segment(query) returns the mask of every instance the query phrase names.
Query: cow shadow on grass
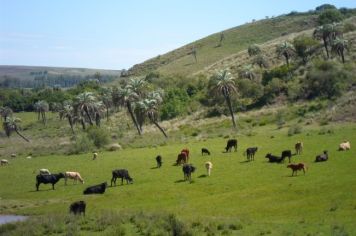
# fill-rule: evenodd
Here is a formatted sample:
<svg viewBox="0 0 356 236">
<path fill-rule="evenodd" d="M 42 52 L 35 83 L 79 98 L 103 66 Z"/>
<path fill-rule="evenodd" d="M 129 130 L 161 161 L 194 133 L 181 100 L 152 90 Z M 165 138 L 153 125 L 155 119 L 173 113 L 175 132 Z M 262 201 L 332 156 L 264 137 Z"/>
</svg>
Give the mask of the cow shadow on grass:
<svg viewBox="0 0 356 236">
<path fill-rule="evenodd" d="M 56 191 L 56 188 L 55 190 L 51 189 L 39 189 L 38 191 L 36 190 L 31 190 L 27 192 L 41 192 L 52 191 Z"/>
<path fill-rule="evenodd" d="M 244 161 L 240 161 L 241 164 L 250 163 L 252 161 L 246 160 Z"/>
<path fill-rule="evenodd" d="M 155 166 L 157 167 L 152 167 L 149 169 L 159 169 L 159 167 Z"/>
<path fill-rule="evenodd" d="M 186 180 L 180 179 L 181 180 L 177 180 L 173 183 L 181 183 L 186 182 Z"/>
<path fill-rule="evenodd" d="M 203 175 L 198 176 L 198 178 L 206 178 L 208 176 L 205 174 L 201 174 Z"/>
</svg>

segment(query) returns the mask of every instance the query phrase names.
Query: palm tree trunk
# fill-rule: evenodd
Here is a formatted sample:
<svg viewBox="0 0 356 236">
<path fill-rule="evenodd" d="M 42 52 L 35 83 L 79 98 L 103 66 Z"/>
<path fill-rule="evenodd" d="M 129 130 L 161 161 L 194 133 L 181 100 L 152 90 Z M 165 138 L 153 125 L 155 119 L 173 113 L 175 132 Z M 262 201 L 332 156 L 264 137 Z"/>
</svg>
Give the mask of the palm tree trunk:
<svg viewBox="0 0 356 236">
<path fill-rule="evenodd" d="M 73 127 L 73 122 L 71 117 L 69 115 L 68 117 L 68 121 L 69 123 L 73 134 L 75 134 Z"/>
<path fill-rule="evenodd" d="M 132 120 L 133 120 L 133 122 L 139 134 L 140 135 L 141 135 L 141 131 L 138 125 L 132 110 L 131 104 L 128 100 L 126 103 L 127 108 Z"/>
<path fill-rule="evenodd" d="M 81 121 L 82 129 L 85 130 L 86 130 L 85 120 L 84 122 L 83 118 Z"/>
<path fill-rule="evenodd" d="M 30 142 L 27 138 L 22 135 L 17 129 L 16 127 L 15 129 L 14 129 L 17 134 L 21 137 L 28 142 Z"/>
<path fill-rule="evenodd" d="M 230 98 L 229 96 L 225 96 L 226 101 L 231 115 L 233 126 L 236 130 L 236 125 L 234 116 L 231 104 Z"/>
<path fill-rule="evenodd" d="M 109 120 L 109 107 L 107 105 L 106 109 L 107 111 L 106 110 L 107 119 L 107 123 Z"/>
<path fill-rule="evenodd" d="M 160 125 L 154 120 L 150 117 L 151 122 L 154 124 L 155 124 L 155 125 L 163 134 L 166 138 L 168 138 L 167 134 L 165 132 L 161 126 L 160 128 Z"/>
<path fill-rule="evenodd" d="M 93 123 L 90 115 L 86 106 L 84 109 L 84 111 L 87 116 L 89 120 L 90 125 L 93 126 Z"/>
<path fill-rule="evenodd" d="M 323 38 L 324 46 L 325 49 L 327 54 L 327 58 L 329 59 L 329 53 L 327 45 L 327 39 L 325 38 Z"/>
<path fill-rule="evenodd" d="M 340 52 L 343 64 L 345 63 L 344 53 L 342 49 Z"/>
</svg>

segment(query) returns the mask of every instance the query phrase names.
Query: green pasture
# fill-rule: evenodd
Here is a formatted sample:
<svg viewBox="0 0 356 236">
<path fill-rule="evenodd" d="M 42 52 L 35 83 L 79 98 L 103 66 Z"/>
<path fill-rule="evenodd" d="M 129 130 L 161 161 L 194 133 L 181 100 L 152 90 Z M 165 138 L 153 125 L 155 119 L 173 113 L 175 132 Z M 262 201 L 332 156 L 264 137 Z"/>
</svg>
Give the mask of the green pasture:
<svg viewBox="0 0 356 236">
<path fill-rule="evenodd" d="M 291 235 L 318 234 L 331 234 L 335 229 L 350 235 L 356 234 L 356 227 L 354 223 L 356 219 L 356 153 L 354 149 L 344 152 L 337 151 L 338 145 L 341 141 L 347 139 L 352 143 L 356 138 L 356 124 L 344 124 L 331 127 L 331 132 L 321 135 L 319 127 L 304 129 L 303 133 L 289 137 L 285 129 L 277 129 L 273 126 L 260 127 L 255 136 L 237 136 L 239 147 L 237 152 L 222 153 L 227 139 L 215 138 L 204 141 L 194 141 L 184 144 L 175 144 L 153 148 L 126 149 L 121 151 L 99 153 L 99 158 L 93 162 L 91 154 L 68 156 L 44 156 L 31 159 L 20 158 L 10 159 L 10 166 L 1 166 L 0 171 L 0 214 L 10 213 L 30 215 L 55 214 L 66 214 L 70 203 L 77 200 L 85 200 L 87 204 L 87 216 L 92 216 L 104 211 L 156 213 L 162 212 L 173 213 L 180 219 L 191 222 L 240 222 L 243 226 L 239 233 L 257 233 L 266 232 L 279 235 L 290 231 Z M 291 170 L 286 168 L 287 162 L 283 164 L 269 164 L 264 157 L 268 152 L 279 155 L 282 150 L 293 149 L 294 143 L 300 140 L 304 142 L 304 151 L 302 155 L 293 157 L 291 162 L 303 162 L 307 164 L 308 170 L 305 176 L 300 172 L 297 177 L 291 177 Z M 53 173 L 68 171 L 79 171 L 85 180 L 85 184 L 73 185 L 71 180 L 66 187 L 62 179 L 52 191 L 50 185 L 40 185 L 40 191 L 35 191 L 35 177 L 39 168 L 47 168 Z M 109 187 L 103 195 L 84 196 L 82 193 L 85 187 L 107 181 L 110 186 L 111 171 L 118 168 L 127 168 L 134 179 L 134 184 L 121 186 Z M 173 165 L 179 150 L 188 147 L 191 152 L 191 163 L 197 167 L 197 171 L 193 175 L 193 183 L 183 182 L 182 167 Z M 248 146 L 259 146 L 255 162 L 246 162 L 243 152 Z M 328 149 L 330 157 L 327 163 L 313 163 L 315 156 Z M 209 160 L 214 164 L 211 177 L 205 177 L 206 171 L 203 163 Z M 164 162 L 162 168 L 156 169 L 155 156 L 161 154 Z M 203 146 L 211 150 L 212 156 L 201 156 L 200 150 Z"/>
</svg>

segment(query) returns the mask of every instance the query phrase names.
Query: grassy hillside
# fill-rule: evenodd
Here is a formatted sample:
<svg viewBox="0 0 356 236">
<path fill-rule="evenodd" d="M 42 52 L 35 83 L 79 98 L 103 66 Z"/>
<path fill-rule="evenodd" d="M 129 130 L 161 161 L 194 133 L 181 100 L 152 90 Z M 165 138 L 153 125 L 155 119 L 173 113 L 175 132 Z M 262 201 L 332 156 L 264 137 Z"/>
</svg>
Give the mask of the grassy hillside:
<svg viewBox="0 0 356 236">
<path fill-rule="evenodd" d="M 24 158 L 11 159 L 9 166 L 1 167 L 0 176 L 0 214 L 11 213 L 31 215 L 49 214 L 40 221 L 31 220 L 13 227 L 0 227 L 0 231 L 18 228 L 15 232 L 34 231 L 38 234 L 65 234 L 66 230 L 65 218 L 57 218 L 56 226 L 49 226 L 50 222 L 56 220 L 55 215 L 66 215 L 70 202 L 77 200 L 85 200 L 88 204 L 86 220 L 82 221 L 77 231 L 81 230 L 83 235 L 106 233 L 118 224 L 123 224 L 127 235 L 138 235 L 140 231 L 136 227 L 134 218 L 152 213 L 163 214 L 162 211 L 175 214 L 185 223 L 193 235 L 205 235 L 210 231 L 218 234 L 247 235 L 266 234 L 279 235 L 283 234 L 294 235 L 318 234 L 329 235 L 341 234 L 354 235 L 356 231 L 354 223 L 356 216 L 355 186 L 356 182 L 354 171 L 356 165 L 355 150 L 344 152 L 337 151 L 338 143 L 345 139 L 356 140 L 356 126 L 352 124 L 324 126 L 333 132 L 322 134 L 317 126 L 309 126 L 300 134 L 290 137 L 286 136 L 287 128 L 278 129 L 269 125 L 256 128 L 255 136 L 238 136 L 239 144 L 238 152 L 222 153 L 227 139 L 221 138 L 214 138 L 203 141 L 194 141 L 184 144 L 171 144 L 159 147 L 135 149 L 130 148 L 117 152 L 101 152 L 98 160 L 93 161 L 90 154 L 71 156 L 45 156 L 28 160 Z M 35 191 L 35 173 L 41 168 L 47 168 L 54 172 L 74 170 L 79 171 L 85 180 L 85 184 L 64 186 L 63 179 L 56 186 L 56 190 L 52 191 L 50 186 L 42 185 L 39 192 Z M 286 149 L 293 149 L 294 142 L 303 140 L 305 148 L 302 155 L 293 157 L 292 162 L 304 162 L 309 166 L 306 175 L 299 173 L 297 177 L 290 177 L 292 171 L 286 168 L 286 164 L 269 164 L 264 157 L 268 151 L 277 154 Z M 83 196 L 82 192 L 85 187 L 106 181 L 110 183 L 111 171 L 117 168 L 127 168 L 134 179 L 134 184 L 108 188 L 106 194 L 93 196 Z M 193 176 L 193 183 L 184 182 L 181 167 L 173 166 L 177 152 L 187 146 L 191 151 L 191 162 L 197 167 L 197 171 Z M 246 162 L 243 152 L 248 146 L 259 146 L 255 162 Z M 160 223 L 152 219 L 140 226 L 144 230 L 151 230 L 153 236 L 162 228 L 154 226 Z M 315 156 L 324 150 L 329 150 L 330 160 L 325 163 L 313 163 Z M 204 161 L 211 160 L 214 165 L 211 177 L 205 177 Z M 162 169 L 155 169 L 154 157 L 158 154 L 162 154 L 164 163 Z M 207 146 L 213 155 L 202 157 L 199 150 Z M 112 222 L 98 230 L 94 226 L 98 219 L 104 223 Z M 118 218 L 109 217 L 111 211 L 117 212 Z M 100 215 L 106 212 L 102 221 Z M 236 225 L 230 229 L 229 224 Z M 130 215 L 125 220 L 124 215 Z"/>
<path fill-rule="evenodd" d="M 163 74 L 173 74 L 188 75 L 198 71 L 222 59 L 245 49 L 251 44 L 261 44 L 267 41 L 277 38 L 281 36 L 290 34 L 313 28 L 317 25 L 316 20 L 318 15 L 314 14 L 303 14 L 299 15 L 285 15 L 269 19 L 262 20 L 246 24 L 230 29 L 223 31 L 225 38 L 221 47 L 217 47 L 220 37 L 220 32 L 196 41 L 166 54 L 158 56 L 143 63 L 134 66 L 129 70 L 130 74 L 136 75 L 143 74 L 156 70 Z M 195 63 L 193 56 L 188 54 L 194 45 L 197 51 L 197 63 Z"/>
</svg>

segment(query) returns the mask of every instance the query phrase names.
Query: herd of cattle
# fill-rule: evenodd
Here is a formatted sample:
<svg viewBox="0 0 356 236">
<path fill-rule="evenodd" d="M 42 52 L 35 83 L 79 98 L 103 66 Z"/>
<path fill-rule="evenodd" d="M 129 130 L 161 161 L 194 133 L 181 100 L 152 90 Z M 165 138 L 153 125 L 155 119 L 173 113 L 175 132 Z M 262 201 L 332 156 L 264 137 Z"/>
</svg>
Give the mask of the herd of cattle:
<svg viewBox="0 0 356 236">
<path fill-rule="evenodd" d="M 40 184 L 52 184 L 52 188 L 54 191 L 54 186 L 60 179 L 64 178 L 66 186 L 68 179 L 73 179 L 75 184 L 78 181 L 85 183 L 79 172 L 72 171 L 68 171 L 64 173 L 53 174 L 52 175 L 48 169 L 40 169 L 39 173 L 36 177 L 36 189 L 38 192 Z M 196 167 L 189 163 L 189 149 L 185 148 L 178 155 L 175 165 L 183 165 L 182 168 L 185 182 L 187 180 L 191 181 L 191 175 L 195 172 Z M 282 163 L 287 157 L 290 163 L 292 156 L 302 154 L 303 150 L 303 143 L 300 141 L 295 144 L 295 153 L 292 154 L 292 150 L 284 150 L 279 157 L 268 152 L 265 157 L 271 163 Z M 122 186 L 125 179 L 126 184 L 133 183 L 133 179 L 130 176 L 128 170 L 124 169 L 117 169 L 112 171 L 111 186 L 116 184 L 117 177 L 121 179 Z M 83 194 L 104 194 L 107 187 L 107 182 L 102 182 L 104 183 L 88 187 L 83 192 Z M 76 214 L 85 214 L 86 204 L 84 201 L 78 201 L 70 204 L 70 212 Z M 290 164 L 286 167 L 292 169 L 292 176 L 299 171 L 305 172 L 307 168 L 304 163 L 298 163 L 296 164 Z M 259 147 L 248 147 L 244 153 L 244 156 L 247 156 L 247 161 L 254 161 L 254 157 Z M 232 148 L 237 151 L 238 140 L 234 139 L 228 139 L 225 149 L 225 152 L 231 152 Z M 323 162 L 328 160 L 328 152 L 326 150 L 321 154 L 316 156 L 315 162 Z M 349 141 L 344 141 L 339 146 L 339 151 L 343 151 L 350 150 L 351 146 Z M 204 164 L 207 172 L 207 176 L 210 176 L 213 166 L 212 162 L 208 161 Z M 157 168 L 162 168 L 162 156 L 158 155 L 156 158 Z M 202 148 L 201 152 L 202 156 L 211 154 L 207 148 Z M 1 166 L 10 164 L 8 160 L 2 159 L 0 162 Z M 93 160 L 98 159 L 98 153 L 93 153 Z"/>
</svg>

